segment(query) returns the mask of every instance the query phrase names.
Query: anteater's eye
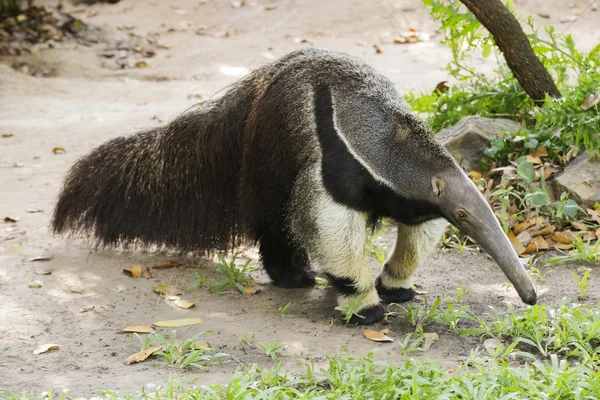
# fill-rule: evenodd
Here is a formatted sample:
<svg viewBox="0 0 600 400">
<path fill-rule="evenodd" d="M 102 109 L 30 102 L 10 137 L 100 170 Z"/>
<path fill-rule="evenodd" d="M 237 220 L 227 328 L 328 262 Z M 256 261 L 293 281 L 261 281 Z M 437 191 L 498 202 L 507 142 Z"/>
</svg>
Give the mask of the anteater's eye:
<svg viewBox="0 0 600 400">
<path fill-rule="evenodd" d="M 463 220 L 467 218 L 467 214 L 465 210 L 459 209 L 457 213 L 457 218 L 461 220 Z"/>
</svg>

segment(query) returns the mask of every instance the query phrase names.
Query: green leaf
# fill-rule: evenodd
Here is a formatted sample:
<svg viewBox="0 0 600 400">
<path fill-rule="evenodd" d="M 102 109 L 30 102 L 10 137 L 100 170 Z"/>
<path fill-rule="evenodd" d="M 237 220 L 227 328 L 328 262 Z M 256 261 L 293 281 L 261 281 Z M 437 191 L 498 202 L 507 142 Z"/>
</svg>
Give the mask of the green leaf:
<svg viewBox="0 0 600 400">
<path fill-rule="evenodd" d="M 519 176 L 528 184 L 533 183 L 535 178 L 535 173 L 532 162 L 527 161 L 527 156 L 521 156 L 517 161 L 518 165 L 516 171 Z"/>
</svg>

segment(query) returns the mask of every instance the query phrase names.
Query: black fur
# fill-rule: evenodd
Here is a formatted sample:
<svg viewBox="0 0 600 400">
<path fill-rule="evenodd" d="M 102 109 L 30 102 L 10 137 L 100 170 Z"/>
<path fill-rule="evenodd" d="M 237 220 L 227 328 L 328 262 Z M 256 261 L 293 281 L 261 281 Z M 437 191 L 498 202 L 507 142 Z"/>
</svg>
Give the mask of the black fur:
<svg viewBox="0 0 600 400">
<path fill-rule="evenodd" d="M 378 278 L 375 285 L 378 293 L 381 300 L 387 303 L 398 303 L 407 302 L 413 300 L 415 295 L 415 291 L 411 288 L 385 288 L 381 283 L 380 279 Z"/>
<path fill-rule="evenodd" d="M 381 303 L 361 310 L 354 314 L 350 319 L 348 323 L 352 325 L 368 325 L 372 324 L 381 320 L 385 317 L 385 310 Z"/>
<path fill-rule="evenodd" d="M 376 181 L 372 176 L 354 157 L 339 137 L 334 127 L 332 99 L 328 87 L 320 86 L 315 89 L 315 106 L 317 133 L 323 150 L 322 169 L 324 185 L 332 197 L 338 202 L 346 205 L 351 208 L 367 212 L 371 215 L 370 220 L 375 221 L 382 217 L 389 217 L 406 224 L 418 224 L 439 216 L 439 209 L 433 204 L 423 201 L 412 200 L 396 193 L 391 189 Z"/>
<path fill-rule="evenodd" d="M 356 295 L 358 292 L 355 286 L 355 281 L 348 278 L 340 277 L 335 276 L 331 274 L 326 274 L 328 281 L 340 294 L 347 295 Z"/>
</svg>

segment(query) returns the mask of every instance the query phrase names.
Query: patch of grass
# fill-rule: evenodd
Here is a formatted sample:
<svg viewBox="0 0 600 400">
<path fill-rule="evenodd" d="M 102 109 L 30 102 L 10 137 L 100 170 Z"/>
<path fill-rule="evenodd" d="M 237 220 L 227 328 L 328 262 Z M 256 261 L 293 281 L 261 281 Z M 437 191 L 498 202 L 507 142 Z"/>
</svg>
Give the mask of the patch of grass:
<svg viewBox="0 0 600 400">
<path fill-rule="evenodd" d="M 550 258 L 545 262 L 549 265 L 555 265 L 559 263 L 573 261 L 593 264 L 600 261 L 600 240 L 596 241 L 595 245 L 593 245 L 588 241 L 583 241 L 583 239 L 579 237 L 575 237 L 573 241 L 573 246 L 574 248 L 568 255 L 556 256 Z"/>
<path fill-rule="evenodd" d="M 275 340 L 271 340 L 270 342 L 266 344 L 258 343 L 257 346 L 264 351 L 266 355 L 272 359 L 275 363 L 280 363 L 280 359 L 278 358 L 277 353 L 288 346 L 284 343 L 280 343 Z"/>
<path fill-rule="evenodd" d="M 251 260 L 246 261 L 241 268 L 236 265 L 236 261 L 239 253 L 234 253 L 229 262 L 225 258 L 220 252 L 215 252 L 216 255 L 219 261 L 216 265 L 216 271 L 224 275 L 224 278 L 216 282 L 211 285 L 211 292 L 219 293 L 223 292 L 233 287 L 241 293 L 244 294 L 244 287 L 254 281 L 248 274 L 251 270 L 250 264 Z"/>
<path fill-rule="evenodd" d="M 587 283 L 587 281 L 589 277 L 590 269 L 586 269 L 584 273 L 581 277 L 575 271 L 571 271 L 571 272 L 575 279 L 579 289 L 578 300 L 582 301 L 586 299 L 587 295 L 587 292 L 591 286 L 591 284 Z"/>
<path fill-rule="evenodd" d="M 216 364 L 221 364 L 223 360 L 230 356 L 224 353 L 216 353 L 209 343 L 200 341 L 200 337 L 208 331 L 200 332 L 187 340 L 180 340 L 176 339 L 176 333 L 174 330 L 168 338 L 160 333 L 154 332 L 144 337 L 134 334 L 141 341 L 141 351 L 145 350 L 153 346 L 162 345 L 162 349 L 153 354 L 163 359 L 157 364 L 180 369 L 195 368 L 205 370 Z"/>
<path fill-rule="evenodd" d="M 334 309 L 340 311 L 343 315 L 343 319 L 347 324 L 353 316 L 354 314 L 360 318 L 365 318 L 358 313 L 362 304 L 364 299 L 365 299 L 367 295 L 366 293 L 360 295 L 349 301 L 341 305 L 339 305 Z"/>
<path fill-rule="evenodd" d="M 279 307 L 280 316 L 283 318 L 285 314 L 291 306 L 293 303 L 294 302 L 290 302 L 285 305 L 281 307 Z"/>
</svg>

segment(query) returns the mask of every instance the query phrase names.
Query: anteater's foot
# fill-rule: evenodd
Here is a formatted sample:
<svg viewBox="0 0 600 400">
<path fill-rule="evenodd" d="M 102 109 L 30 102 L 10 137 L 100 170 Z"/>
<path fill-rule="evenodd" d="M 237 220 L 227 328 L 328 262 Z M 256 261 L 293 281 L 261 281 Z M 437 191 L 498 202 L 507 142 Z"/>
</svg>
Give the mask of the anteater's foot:
<svg viewBox="0 0 600 400">
<path fill-rule="evenodd" d="M 387 288 L 383 287 L 379 278 L 378 278 L 376 282 L 376 288 L 380 298 L 387 303 L 400 303 L 407 302 L 413 299 L 415 295 L 415 291 L 411 288 Z"/>
<path fill-rule="evenodd" d="M 369 325 L 377 322 L 382 320 L 385 316 L 385 310 L 382 304 L 378 304 L 363 309 L 356 312 L 352 316 L 348 322 L 348 324 L 353 325 Z"/>
<path fill-rule="evenodd" d="M 309 288 L 315 286 L 316 282 L 314 274 L 312 272 L 304 271 L 298 271 L 299 273 L 288 275 L 282 275 L 273 280 L 273 284 L 280 287 L 288 289 L 301 288 Z"/>
</svg>

